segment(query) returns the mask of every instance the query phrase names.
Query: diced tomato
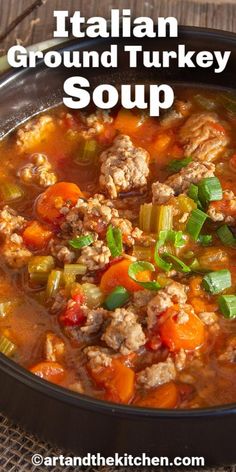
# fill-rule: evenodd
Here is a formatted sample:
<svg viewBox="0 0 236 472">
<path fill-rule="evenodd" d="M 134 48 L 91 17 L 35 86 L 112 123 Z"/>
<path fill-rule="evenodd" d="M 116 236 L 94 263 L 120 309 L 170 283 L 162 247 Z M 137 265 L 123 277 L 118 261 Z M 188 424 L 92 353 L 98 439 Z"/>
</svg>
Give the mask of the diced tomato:
<svg viewBox="0 0 236 472">
<path fill-rule="evenodd" d="M 83 310 L 82 305 L 84 298 L 82 294 L 78 293 L 73 295 L 71 299 L 68 301 L 67 306 L 63 312 L 59 317 L 59 320 L 62 325 L 67 326 L 82 326 L 84 323 L 86 318 Z"/>
</svg>

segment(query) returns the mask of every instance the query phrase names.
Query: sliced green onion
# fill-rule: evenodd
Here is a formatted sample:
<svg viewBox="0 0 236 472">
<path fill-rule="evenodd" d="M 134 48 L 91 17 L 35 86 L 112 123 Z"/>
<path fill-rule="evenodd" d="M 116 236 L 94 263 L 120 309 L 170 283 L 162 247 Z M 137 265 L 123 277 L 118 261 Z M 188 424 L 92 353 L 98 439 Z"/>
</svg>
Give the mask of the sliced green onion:
<svg viewBox="0 0 236 472">
<path fill-rule="evenodd" d="M 104 304 L 105 308 L 109 310 L 113 310 L 124 305 L 129 300 L 130 296 L 128 291 L 122 286 L 117 286 L 106 298 Z"/>
<path fill-rule="evenodd" d="M 201 245 L 206 246 L 210 245 L 212 242 L 212 235 L 199 235 L 198 240 L 197 240 Z"/>
<path fill-rule="evenodd" d="M 200 268 L 200 266 L 199 262 L 197 258 L 194 258 L 190 265 L 189 264 L 189 269 L 190 267 L 191 271 L 196 272 L 198 272 Z"/>
<path fill-rule="evenodd" d="M 0 192 L 1 200 L 5 201 L 3 202 L 8 202 L 22 198 L 24 196 L 24 192 L 17 184 L 8 182 L 1 182 L 0 185 Z"/>
<path fill-rule="evenodd" d="M 208 273 L 203 277 L 202 284 L 204 288 L 206 291 L 211 293 L 212 294 L 217 294 L 225 290 L 226 289 L 231 287 L 231 274 L 229 270 L 227 269 L 217 271 Z"/>
<path fill-rule="evenodd" d="M 171 269 L 172 265 L 173 264 L 169 263 L 162 258 L 160 257 L 159 252 L 160 248 L 166 243 L 169 242 L 173 244 L 177 248 L 182 247 L 185 243 L 185 242 L 182 231 L 179 231 L 169 230 L 167 231 L 161 231 L 159 234 L 159 239 L 156 243 L 154 254 L 154 259 L 157 266 L 162 270 L 167 272 Z"/>
<path fill-rule="evenodd" d="M 223 196 L 222 188 L 219 179 L 216 177 L 208 177 L 210 178 L 205 178 L 201 180 L 202 181 L 198 184 L 199 194 L 199 198 L 202 203 L 204 205 L 211 201 L 217 201 L 222 200 Z"/>
<path fill-rule="evenodd" d="M 225 318 L 232 319 L 236 318 L 236 296 L 234 295 L 221 295 L 218 300 L 220 309 L 222 313 Z"/>
<path fill-rule="evenodd" d="M 168 252 L 165 252 L 163 256 L 163 257 L 167 257 L 172 260 L 179 270 L 184 273 L 188 273 L 191 272 L 191 268 L 188 266 L 182 261 L 177 257 Z"/>
<path fill-rule="evenodd" d="M 191 183 L 188 190 L 187 195 L 193 200 L 197 203 L 198 201 L 198 186 L 194 184 Z"/>
<path fill-rule="evenodd" d="M 91 245 L 93 243 L 94 239 L 93 235 L 89 234 L 90 235 L 86 235 L 75 238 L 69 241 L 70 246 L 76 249 L 80 249 L 87 246 Z"/>
<path fill-rule="evenodd" d="M 122 236 L 121 230 L 119 228 L 113 227 L 110 224 L 107 230 L 106 237 L 108 247 L 110 250 L 112 257 L 117 257 L 121 255 L 123 251 Z"/>
<path fill-rule="evenodd" d="M 166 232 L 162 231 L 160 234 L 160 239 L 164 240 L 173 244 L 175 246 L 173 247 L 179 248 L 184 246 L 186 242 L 184 238 L 184 235 L 182 231 L 169 230 Z M 164 234 L 165 233 L 167 234 Z"/>
<path fill-rule="evenodd" d="M 208 217 L 208 215 L 200 210 L 201 209 L 194 209 L 191 213 L 186 226 L 186 230 L 194 240 L 198 240 L 197 239 L 202 228 L 205 222 Z"/>
<path fill-rule="evenodd" d="M 160 284 L 156 281 L 142 282 L 137 279 L 137 274 L 144 271 L 148 271 L 155 272 L 155 268 L 154 265 L 148 262 L 144 261 L 136 261 L 138 262 L 131 263 L 128 270 L 128 274 L 131 279 L 144 288 L 148 289 L 149 290 L 158 290 L 161 288 Z"/>
<path fill-rule="evenodd" d="M 0 338 L 0 352 L 8 357 L 10 357 L 15 353 L 16 349 L 16 345 L 9 340 L 8 338 L 3 335 L 1 335 Z"/>
<path fill-rule="evenodd" d="M 62 280 L 63 275 L 62 271 L 58 270 L 52 270 L 50 274 L 49 274 L 46 291 L 47 298 L 50 298 L 55 296 L 59 290 Z"/>
<path fill-rule="evenodd" d="M 229 228 L 225 223 L 224 225 L 218 228 L 217 231 L 216 230 L 218 236 L 224 245 L 235 246 L 236 242 L 236 239 L 233 234 Z"/>
<path fill-rule="evenodd" d="M 185 167 L 191 162 L 192 162 L 192 158 L 190 157 L 185 157 L 187 158 L 179 159 L 175 159 L 171 161 L 168 165 L 168 169 L 171 171 L 176 172 L 180 171 L 181 169 Z"/>
<path fill-rule="evenodd" d="M 165 239 L 159 239 L 156 243 L 154 254 L 154 260 L 157 266 L 162 270 L 166 272 L 170 271 L 172 264 L 167 262 L 159 256 L 159 251 L 161 247 L 165 244 Z"/>
</svg>

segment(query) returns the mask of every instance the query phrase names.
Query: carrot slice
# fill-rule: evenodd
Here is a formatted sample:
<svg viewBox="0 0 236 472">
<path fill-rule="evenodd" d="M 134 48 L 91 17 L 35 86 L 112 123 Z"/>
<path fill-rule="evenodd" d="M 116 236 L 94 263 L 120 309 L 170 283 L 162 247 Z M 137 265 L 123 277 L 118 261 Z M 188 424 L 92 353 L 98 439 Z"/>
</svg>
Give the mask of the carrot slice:
<svg viewBox="0 0 236 472">
<path fill-rule="evenodd" d="M 141 407 L 162 408 L 175 408 L 178 402 L 178 390 L 176 384 L 173 382 L 169 382 L 147 392 L 142 397 L 137 399 L 134 404 Z"/>
<path fill-rule="evenodd" d="M 114 128 L 122 133 L 126 134 L 131 135 L 137 132 L 137 130 L 142 124 L 141 118 L 139 114 L 135 114 L 130 111 L 122 109 L 118 112 L 118 113 L 116 118 L 114 122 Z"/>
<path fill-rule="evenodd" d="M 132 398 L 134 394 L 135 374 L 133 370 L 125 365 L 117 359 L 113 359 L 111 366 L 100 369 L 97 371 L 90 371 L 91 376 L 97 385 L 105 389 L 106 392 L 105 397 L 106 400 L 112 401 L 120 403 L 129 403 Z"/>
<path fill-rule="evenodd" d="M 58 363 L 57 362 L 43 361 L 33 366 L 29 369 L 32 373 L 45 380 L 49 381 L 53 383 L 60 383 L 63 379 L 65 375 L 65 372 L 63 367 Z"/>
<path fill-rule="evenodd" d="M 131 279 L 128 274 L 128 270 L 131 263 L 131 261 L 125 259 L 110 266 L 107 270 L 102 276 L 101 280 L 100 285 L 101 290 L 106 294 L 111 292 L 114 288 L 121 285 L 126 288 L 127 291 L 133 292 L 138 291 L 143 289 L 142 287 Z M 137 278 L 141 282 L 146 282 L 151 280 L 151 271 L 144 271 L 139 273 Z"/>
<path fill-rule="evenodd" d="M 68 201 L 71 205 L 75 205 L 79 197 L 83 197 L 83 194 L 77 185 L 73 183 L 65 182 L 60 182 L 50 187 L 43 193 L 38 197 L 36 204 L 36 211 L 39 217 L 44 221 L 51 223 L 56 223 L 58 219 L 61 215 L 60 210 Z"/>
<path fill-rule="evenodd" d="M 160 326 L 160 333 L 161 339 L 164 344 L 168 346 L 171 351 L 177 351 L 182 348 L 188 350 L 193 350 L 199 347 L 204 343 L 205 333 L 204 325 L 200 319 L 195 315 L 191 307 L 186 305 L 184 308 L 185 313 L 188 315 L 188 321 L 184 322 L 180 322 L 178 319 L 178 315 L 181 309 L 179 305 L 174 305 L 166 310 L 163 314 L 164 322 Z"/>
<path fill-rule="evenodd" d="M 53 234 L 53 232 L 38 222 L 36 221 L 32 221 L 28 225 L 23 232 L 22 236 L 25 244 L 29 247 L 33 249 L 42 249 L 46 246 Z"/>
</svg>

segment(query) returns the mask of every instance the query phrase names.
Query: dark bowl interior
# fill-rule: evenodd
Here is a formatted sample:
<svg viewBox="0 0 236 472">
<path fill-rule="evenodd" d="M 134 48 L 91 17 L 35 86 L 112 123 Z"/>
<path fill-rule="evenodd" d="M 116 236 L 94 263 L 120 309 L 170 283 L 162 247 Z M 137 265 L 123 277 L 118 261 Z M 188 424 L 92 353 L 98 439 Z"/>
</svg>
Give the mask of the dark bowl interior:
<svg viewBox="0 0 236 472">
<path fill-rule="evenodd" d="M 207 465 L 231 464 L 236 461 L 234 434 L 236 427 L 236 404 L 199 410 L 154 410 L 111 404 L 75 394 L 64 389 L 40 380 L 0 354 L 0 380 L 1 384 L 0 403 L 1 410 L 28 430 L 53 443 L 79 454 L 90 452 L 99 452 L 105 455 L 110 455 L 115 452 L 138 455 L 144 452 L 152 456 L 204 456 Z M 228 33 L 204 29 L 181 27 L 179 39 L 145 39 L 140 42 L 146 50 L 175 50 L 178 44 L 186 44 L 188 50 L 228 50 L 232 51 L 230 60 L 225 71 L 220 74 L 214 74 L 211 69 L 178 69 L 175 63 L 169 70 L 147 70 L 140 66 L 137 70 L 129 70 L 123 47 L 125 40 L 119 40 L 119 71 L 114 71 L 102 68 L 77 70 L 61 68 L 57 69 L 47 69 L 40 61 L 36 69 L 25 69 L 13 70 L 2 76 L 0 82 L 1 124 L 0 137 L 2 137 L 28 118 L 48 108 L 61 103 L 63 95 L 63 83 L 66 78 L 73 75 L 81 75 L 87 77 L 93 87 L 102 83 L 109 83 L 118 86 L 123 83 L 154 83 L 195 84 L 204 86 L 234 88 L 236 72 L 236 36 Z M 115 41 L 109 40 L 70 41 L 63 46 L 63 50 L 89 50 L 95 49 L 101 52 Z M 129 44 L 141 44 L 135 39 L 130 39 Z"/>
</svg>

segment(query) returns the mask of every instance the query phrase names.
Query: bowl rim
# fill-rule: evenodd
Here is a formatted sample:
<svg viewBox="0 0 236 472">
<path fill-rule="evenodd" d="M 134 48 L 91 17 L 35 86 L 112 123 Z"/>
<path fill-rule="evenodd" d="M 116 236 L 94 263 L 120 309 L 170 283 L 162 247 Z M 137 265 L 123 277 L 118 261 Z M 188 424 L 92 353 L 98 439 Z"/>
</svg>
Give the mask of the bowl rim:
<svg viewBox="0 0 236 472">
<path fill-rule="evenodd" d="M 159 409 L 122 404 L 119 404 L 95 398 L 72 391 L 65 387 L 60 386 L 44 380 L 38 377 L 14 361 L 0 353 L 0 371 L 10 376 L 16 381 L 21 383 L 32 390 L 36 391 L 60 402 L 69 404 L 74 407 L 109 415 L 120 415 L 124 417 L 130 417 L 165 418 L 169 419 L 180 418 L 187 419 L 207 417 L 213 417 L 228 416 L 236 413 L 236 402 L 228 404 L 216 406 L 192 409 Z M 236 33 L 226 31 L 219 29 L 191 26 L 187 26 L 179 25 L 179 35 L 195 37 L 201 36 L 221 39 L 226 43 L 236 43 Z M 55 50 L 60 52 L 65 50 L 72 49 L 78 43 L 82 46 L 93 43 L 108 43 L 115 40 L 113 38 L 102 38 L 86 39 L 70 39 L 62 43 L 45 50 Z M 0 74 L 0 89 L 14 79 L 23 73 L 27 73 L 28 69 L 24 68 L 12 69 Z M 115 38 L 116 43 L 120 43 L 127 38 Z M 42 59 L 38 61 L 36 68 L 44 64 Z M 159 38 L 161 40 L 166 38 Z"/>
</svg>

